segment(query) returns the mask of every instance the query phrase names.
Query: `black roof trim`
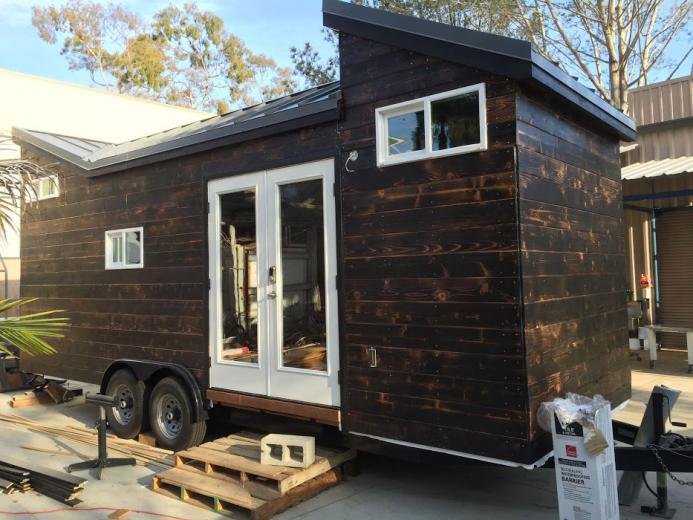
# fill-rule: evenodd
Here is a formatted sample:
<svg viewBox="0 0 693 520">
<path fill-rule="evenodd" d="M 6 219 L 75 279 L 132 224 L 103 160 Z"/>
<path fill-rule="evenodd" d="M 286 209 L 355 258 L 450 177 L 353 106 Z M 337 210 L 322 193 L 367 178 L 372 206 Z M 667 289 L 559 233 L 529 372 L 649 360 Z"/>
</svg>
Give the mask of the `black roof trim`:
<svg viewBox="0 0 693 520">
<path fill-rule="evenodd" d="M 461 28 L 377 9 L 346 3 L 339 0 L 323 0 L 323 22 L 326 26 L 339 31 L 454 62 L 520 81 L 534 81 L 558 94 L 604 124 L 624 140 L 634 140 L 636 133 L 635 122 L 564 72 L 556 65 L 539 55 L 527 41 Z"/>
</svg>

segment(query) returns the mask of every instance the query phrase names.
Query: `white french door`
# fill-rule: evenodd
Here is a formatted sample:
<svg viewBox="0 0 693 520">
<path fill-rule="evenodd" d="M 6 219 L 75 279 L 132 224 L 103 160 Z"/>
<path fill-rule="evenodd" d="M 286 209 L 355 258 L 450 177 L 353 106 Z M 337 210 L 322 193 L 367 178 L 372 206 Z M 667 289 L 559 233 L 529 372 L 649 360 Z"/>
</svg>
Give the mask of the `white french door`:
<svg viewBox="0 0 693 520">
<path fill-rule="evenodd" d="M 335 168 L 331 159 L 211 181 L 208 186 L 209 216 L 210 336 L 210 381 L 211 387 L 332 406 L 339 406 L 338 365 L 339 361 L 336 274 L 336 239 L 333 185 Z"/>
</svg>

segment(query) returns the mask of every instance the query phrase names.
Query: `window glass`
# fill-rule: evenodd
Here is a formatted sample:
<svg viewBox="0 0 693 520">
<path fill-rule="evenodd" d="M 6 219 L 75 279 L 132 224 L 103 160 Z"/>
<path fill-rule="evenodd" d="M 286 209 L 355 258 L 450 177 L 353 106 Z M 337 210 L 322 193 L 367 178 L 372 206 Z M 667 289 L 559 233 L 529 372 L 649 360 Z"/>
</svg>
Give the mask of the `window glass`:
<svg viewBox="0 0 693 520">
<path fill-rule="evenodd" d="M 122 235 L 119 234 L 111 236 L 112 254 L 112 263 L 116 264 L 122 262 Z"/>
<path fill-rule="evenodd" d="M 141 260 L 141 239 L 139 231 L 128 231 L 125 235 L 126 240 L 125 244 L 126 260 L 126 264 L 139 264 Z"/>
<path fill-rule="evenodd" d="M 281 218 L 281 305 L 283 342 L 282 347 L 282 366 L 287 367 L 327 371 L 326 334 L 325 264 L 323 185 L 320 179 L 281 185 L 280 190 Z"/>
<path fill-rule="evenodd" d="M 424 121 L 424 110 L 395 116 L 387 117 L 387 130 L 388 140 L 387 151 L 388 155 L 395 155 L 424 149 L 425 144 Z"/>
<path fill-rule="evenodd" d="M 475 91 L 450 98 L 431 102 L 432 144 L 432 150 L 440 150 L 478 143 L 480 142 L 479 102 L 479 93 Z"/>
<path fill-rule="evenodd" d="M 254 188 L 220 195 L 221 219 L 219 230 L 221 269 L 220 277 L 222 305 L 222 344 L 218 346 L 221 350 L 223 360 L 254 364 L 258 364 L 258 312 L 257 291 L 258 285 L 256 195 Z"/>
<path fill-rule="evenodd" d="M 46 184 L 46 195 L 49 196 L 55 195 L 57 192 L 57 187 L 55 182 L 53 178 L 49 178 L 45 180 Z"/>
</svg>

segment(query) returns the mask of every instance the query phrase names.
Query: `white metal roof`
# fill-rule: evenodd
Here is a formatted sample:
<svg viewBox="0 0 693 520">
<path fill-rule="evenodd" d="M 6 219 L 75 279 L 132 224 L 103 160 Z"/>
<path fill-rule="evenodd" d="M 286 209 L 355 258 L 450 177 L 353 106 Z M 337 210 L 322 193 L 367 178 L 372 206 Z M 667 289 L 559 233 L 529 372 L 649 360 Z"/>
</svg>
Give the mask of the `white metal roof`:
<svg viewBox="0 0 693 520">
<path fill-rule="evenodd" d="M 669 158 L 658 160 L 653 160 L 641 163 L 635 163 L 622 168 L 620 177 L 624 180 L 632 180 L 647 177 L 655 177 L 665 175 L 672 175 L 693 172 L 693 156 L 684 156 L 673 159 Z"/>
</svg>

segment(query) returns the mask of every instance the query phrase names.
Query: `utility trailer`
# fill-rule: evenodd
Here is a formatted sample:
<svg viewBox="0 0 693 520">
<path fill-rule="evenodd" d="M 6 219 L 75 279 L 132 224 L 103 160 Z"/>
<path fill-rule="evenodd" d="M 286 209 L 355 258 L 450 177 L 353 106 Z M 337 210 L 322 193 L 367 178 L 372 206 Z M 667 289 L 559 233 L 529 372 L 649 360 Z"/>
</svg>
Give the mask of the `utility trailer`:
<svg viewBox="0 0 693 520">
<path fill-rule="evenodd" d="M 537 54 L 528 42 L 448 26 L 332 0 L 323 1 L 324 25 L 339 32 L 340 81 L 126 143 L 109 144 L 15 127 L 24 158 L 58 169 L 59 196 L 31 204 L 22 220 L 22 296 L 39 298 L 34 309 L 65 309 L 72 323 L 55 356 L 25 358 L 26 370 L 101 384 L 103 393 L 118 394 L 120 405 L 108 413 L 112 429 L 126 438 L 150 427 L 163 446 L 179 449 L 200 441 L 211 404 L 316 423 L 340 434 L 344 442 L 415 449 L 532 468 L 550 452 L 550 438 L 538 431 L 534 413 L 541 402 L 569 392 L 601 393 L 616 406 L 630 397 L 623 219 L 618 142 L 635 138 L 634 122 Z"/>
</svg>

